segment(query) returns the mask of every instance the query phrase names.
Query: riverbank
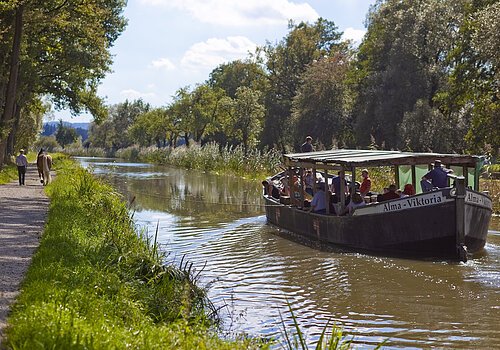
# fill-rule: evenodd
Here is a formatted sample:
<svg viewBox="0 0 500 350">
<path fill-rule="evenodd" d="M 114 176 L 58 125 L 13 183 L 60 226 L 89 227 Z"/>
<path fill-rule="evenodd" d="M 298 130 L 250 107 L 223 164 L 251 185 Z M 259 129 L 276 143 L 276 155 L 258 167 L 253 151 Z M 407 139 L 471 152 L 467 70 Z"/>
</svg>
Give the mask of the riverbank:
<svg viewBox="0 0 500 350">
<path fill-rule="evenodd" d="M 256 347 L 255 342 L 250 340 L 232 341 L 221 340 L 216 332 L 216 313 L 210 314 L 210 304 L 203 289 L 196 285 L 195 271 L 186 267 L 163 266 L 163 257 L 152 237 L 137 231 L 130 217 L 126 205 L 114 190 L 71 162 L 60 160 L 57 179 L 46 189 L 51 201 L 46 228 L 22 285 L 22 291 L 11 311 L 4 346 L 8 348 L 24 349 L 41 348 L 135 348 L 148 349 L 183 348 L 187 349 L 198 348 L 230 349 Z"/>
<path fill-rule="evenodd" d="M 45 224 L 49 205 L 49 201 L 39 180 L 35 164 L 31 164 L 27 169 L 25 180 L 26 186 L 19 186 L 17 181 L 9 181 L 17 178 L 17 170 L 13 168 L 10 176 L 3 176 L 2 180 L 9 183 L 0 186 L 0 306 L 0 347 L 3 341 L 7 318 L 10 309 L 19 293 L 21 283 L 31 262 L 32 257 L 39 244 L 39 240 Z M 9 173 L 1 171 L 4 175 Z"/>
</svg>

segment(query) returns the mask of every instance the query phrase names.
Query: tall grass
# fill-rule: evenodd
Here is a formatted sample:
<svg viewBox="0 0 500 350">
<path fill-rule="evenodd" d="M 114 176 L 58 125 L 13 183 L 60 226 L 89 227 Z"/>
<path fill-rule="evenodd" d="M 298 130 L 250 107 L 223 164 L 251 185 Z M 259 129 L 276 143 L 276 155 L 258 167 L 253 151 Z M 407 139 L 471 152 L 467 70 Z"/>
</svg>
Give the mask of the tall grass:
<svg viewBox="0 0 500 350">
<path fill-rule="evenodd" d="M 214 320 L 207 309 L 210 305 L 204 290 L 196 285 L 193 269 L 187 264 L 180 266 L 164 265 L 164 258 L 157 248 L 156 240 L 135 229 L 126 206 L 114 190 L 68 160 L 60 159 L 57 163 L 59 170 L 54 182 L 46 188 L 51 200 L 48 221 L 39 246 L 22 286 L 22 291 L 11 313 L 4 343 L 7 348 L 20 349 L 165 349 L 169 348 L 182 349 L 207 348 L 222 349 L 247 348 L 252 346 L 252 341 L 247 339 L 235 342 L 230 342 L 219 339 L 213 330 Z"/>
<path fill-rule="evenodd" d="M 9 183 L 14 180 L 18 178 L 17 168 L 16 166 L 12 164 L 7 164 L 9 165 L 4 165 L 4 166 L 0 171 L 0 185 L 3 184 Z"/>
<path fill-rule="evenodd" d="M 183 146 L 172 149 L 151 147 L 147 148 L 141 148 L 137 146 L 133 146 L 116 151 L 115 157 L 137 161 L 142 161 L 151 162 L 159 164 L 166 164 L 188 169 L 195 169 L 209 172 L 231 174 L 256 179 L 277 172 L 282 161 L 280 152 L 273 150 L 265 152 L 258 150 L 252 150 L 245 154 L 242 146 L 230 147 L 221 147 L 216 143 L 209 143 L 202 146 L 195 144 L 188 146 L 190 147 Z"/>
</svg>

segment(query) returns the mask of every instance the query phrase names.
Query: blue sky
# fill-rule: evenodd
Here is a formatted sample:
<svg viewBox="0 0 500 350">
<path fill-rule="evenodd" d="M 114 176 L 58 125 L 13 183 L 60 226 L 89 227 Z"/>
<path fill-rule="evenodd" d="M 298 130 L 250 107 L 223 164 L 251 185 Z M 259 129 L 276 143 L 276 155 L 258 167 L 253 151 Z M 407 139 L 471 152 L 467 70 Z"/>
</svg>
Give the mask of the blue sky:
<svg viewBox="0 0 500 350">
<path fill-rule="evenodd" d="M 168 104 L 177 89 L 188 85 L 193 86 L 206 80 L 210 72 L 219 64 L 246 57 L 248 52 L 252 52 L 256 46 L 262 46 L 268 41 L 273 43 L 282 39 L 288 32 L 287 26 L 288 20 L 314 22 L 319 16 L 334 21 L 346 38 L 359 41 L 365 32 L 364 21 L 370 5 L 376 0 L 129 0 L 124 13 L 129 22 L 125 31 L 118 39 L 111 51 L 114 56 L 113 70 L 103 81 L 99 89 L 100 96 L 104 97 L 108 104 L 114 104 L 129 100 L 140 98 L 154 106 L 162 106 Z M 90 121 L 91 115 L 71 117 L 68 111 L 55 112 L 55 118 L 75 122 Z"/>
</svg>

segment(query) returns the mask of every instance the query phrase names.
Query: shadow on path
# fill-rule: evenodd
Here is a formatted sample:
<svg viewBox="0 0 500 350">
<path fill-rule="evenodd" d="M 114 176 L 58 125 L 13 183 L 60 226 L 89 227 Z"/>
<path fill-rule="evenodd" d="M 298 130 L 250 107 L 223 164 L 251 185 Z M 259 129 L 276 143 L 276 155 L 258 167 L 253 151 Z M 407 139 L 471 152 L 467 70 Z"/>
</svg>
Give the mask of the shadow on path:
<svg viewBox="0 0 500 350">
<path fill-rule="evenodd" d="M 39 180 L 36 165 L 31 164 L 27 169 L 25 180 L 26 186 L 19 186 L 17 181 L 4 185 L 0 185 L 0 346 L 2 341 L 7 318 L 11 306 L 19 293 L 20 285 L 31 262 L 31 258 L 38 246 L 40 237 L 43 231 L 48 212 L 49 200 L 45 194 Z"/>
</svg>

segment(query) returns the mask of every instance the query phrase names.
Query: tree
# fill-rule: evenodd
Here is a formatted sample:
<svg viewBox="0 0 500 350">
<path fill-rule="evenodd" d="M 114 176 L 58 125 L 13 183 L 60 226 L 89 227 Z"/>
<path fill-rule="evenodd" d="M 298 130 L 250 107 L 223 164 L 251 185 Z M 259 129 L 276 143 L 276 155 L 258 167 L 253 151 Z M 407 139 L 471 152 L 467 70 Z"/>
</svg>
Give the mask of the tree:
<svg viewBox="0 0 500 350">
<path fill-rule="evenodd" d="M 329 57 L 311 63 L 302 76 L 302 82 L 293 100 L 292 117 L 291 121 L 293 126 L 295 143 L 298 147 L 307 134 L 314 135 L 315 139 L 328 148 L 343 146 L 352 143 L 351 114 L 353 92 L 347 81 L 351 58 L 347 54 L 339 52 Z"/>
<path fill-rule="evenodd" d="M 78 136 L 75 129 L 64 125 L 62 120 L 60 120 L 55 136 L 56 140 L 63 149 L 66 146 L 75 142 Z"/>
<path fill-rule="evenodd" d="M 456 39 L 458 27 L 462 18 L 461 9 L 462 1 L 440 0 L 429 0 L 409 1 L 390 0 L 377 2 L 368 15 L 368 30 L 364 40 L 359 49 L 356 71 L 358 82 L 358 98 L 354 112 L 357 117 L 355 129 L 358 143 L 367 146 L 373 136 L 377 145 L 387 148 L 402 148 L 405 144 L 398 131 L 405 114 L 414 110 L 418 100 L 425 100 L 430 109 L 438 109 L 438 114 L 452 121 L 452 115 L 441 109 L 434 99 L 437 93 L 445 87 L 449 68 L 446 62 L 446 57 L 453 49 L 452 44 Z"/>
<path fill-rule="evenodd" d="M 96 94 L 97 87 L 100 81 L 109 70 L 111 63 L 110 47 L 124 28 L 126 20 L 120 15 L 126 3 L 122 0 L 91 0 L 83 2 L 49 0 L 45 1 L 28 0 L 26 1 L 9 1 L 1 4 L 2 18 L 7 20 L 0 23 L 0 61 L 4 64 L 0 70 L 0 104 L 2 108 L 0 115 L 0 127 L 3 135 L 12 135 L 13 129 L 14 119 L 24 118 L 21 111 L 27 111 L 26 106 L 31 105 L 33 101 L 45 96 L 51 100 L 56 108 L 67 107 L 75 113 L 88 109 L 98 120 L 104 115 L 105 111 L 102 101 Z M 0 138 L 0 165 L 4 162 L 6 136 Z"/>
<path fill-rule="evenodd" d="M 250 88 L 242 86 L 237 89 L 236 93 L 236 97 L 233 101 L 233 111 L 232 126 L 233 134 L 236 139 L 240 140 L 243 145 L 245 154 L 247 154 L 250 147 L 254 147 L 257 145 L 263 125 L 263 118 L 265 113 L 264 106 L 259 103 L 260 97 L 260 92 L 255 91 Z"/>
<path fill-rule="evenodd" d="M 458 28 L 458 36 L 454 43 L 454 50 L 448 55 L 447 60 L 449 66 L 448 87 L 439 93 L 436 99 L 447 113 L 457 113 L 465 115 L 468 120 L 468 129 L 466 137 L 468 149 L 474 152 L 491 152 L 495 158 L 500 154 L 500 130 L 498 126 L 500 119 L 500 97 L 498 83 L 498 76 L 500 41 L 500 24 L 498 20 L 500 13 L 500 2 L 491 0 L 465 2 L 462 10 L 464 19 Z"/>
<path fill-rule="evenodd" d="M 328 56 L 346 47 L 340 40 L 342 35 L 333 22 L 320 18 L 313 24 L 301 23 L 297 25 L 290 23 L 289 27 L 290 31 L 284 39 L 274 46 L 269 44 L 260 49 L 266 60 L 265 65 L 268 75 L 268 90 L 265 94 L 266 117 L 262 143 L 268 146 L 278 145 L 282 150 L 291 143 L 290 119 L 291 115 L 292 101 L 300 84 L 301 76 L 311 62 L 325 56 Z"/>
</svg>

